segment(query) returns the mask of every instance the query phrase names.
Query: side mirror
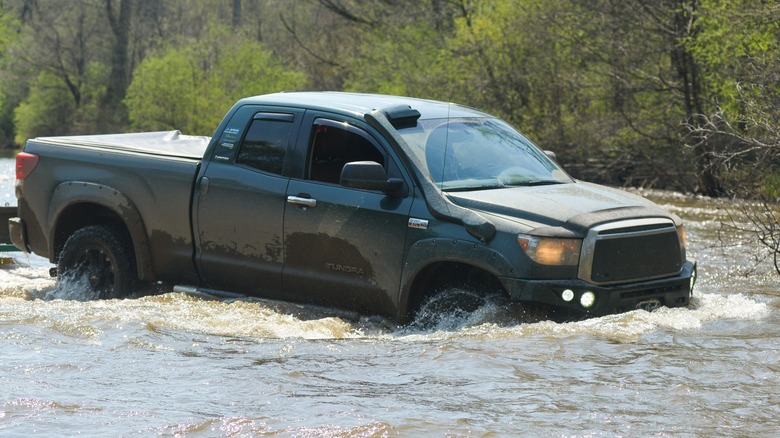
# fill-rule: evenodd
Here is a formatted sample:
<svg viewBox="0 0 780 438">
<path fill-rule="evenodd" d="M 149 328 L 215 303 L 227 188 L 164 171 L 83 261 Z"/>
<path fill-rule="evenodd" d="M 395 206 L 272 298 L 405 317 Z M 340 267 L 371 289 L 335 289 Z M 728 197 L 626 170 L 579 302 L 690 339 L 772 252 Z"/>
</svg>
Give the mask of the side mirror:
<svg viewBox="0 0 780 438">
<path fill-rule="evenodd" d="M 375 190 L 383 192 L 388 196 L 399 196 L 403 192 L 404 184 L 402 180 L 397 178 L 387 178 L 384 167 L 378 163 L 373 161 L 358 161 L 347 163 L 343 166 L 340 179 L 340 184 L 346 187 L 369 190 Z"/>
<path fill-rule="evenodd" d="M 544 150 L 545 155 L 549 158 L 556 162 L 557 162 L 557 157 L 555 153 L 555 152 L 548 150 Z"/>
</svg>

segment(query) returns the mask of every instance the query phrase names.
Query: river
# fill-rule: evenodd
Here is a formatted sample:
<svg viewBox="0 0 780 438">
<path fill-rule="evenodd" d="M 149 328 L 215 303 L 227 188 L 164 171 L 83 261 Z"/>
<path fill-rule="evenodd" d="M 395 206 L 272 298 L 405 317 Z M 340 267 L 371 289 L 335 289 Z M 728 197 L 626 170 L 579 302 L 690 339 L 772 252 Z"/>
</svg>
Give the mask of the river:
<svg viewBox="0 0 780 438">
<path fill-rule="evenodd" d="M 45 259 L 13 253 L 14 265 L 0 268 L 0 436 L 114 436 L 243 437 L 247 436 L 336 437 L 673 436 L 780 436 L 780 295 L 777 276 L 767 263 L 751 271 L 753 249 L 735 236 L 717 238 L 725 204 L 668 193 L 655 193 L 650 197 L 686 220 L 690 255 L 699 261 L 699 280 L 692 308 L 634 312 L 573 323 L 520 322 L 487 305 L 471 317 L 447 318 L 439 327 L 426 330 L 398 327 L 376 318 L 355 319 L 335 311 L 306 309 L 290 304 L 258 300 L 213 301 L 176 293 L 125 300 L 83 301 L 71 289 L 55 287 Z M 12 160 L 0 158 L 0 187 L 6 197 L 13 190 Z"/>
</svg>

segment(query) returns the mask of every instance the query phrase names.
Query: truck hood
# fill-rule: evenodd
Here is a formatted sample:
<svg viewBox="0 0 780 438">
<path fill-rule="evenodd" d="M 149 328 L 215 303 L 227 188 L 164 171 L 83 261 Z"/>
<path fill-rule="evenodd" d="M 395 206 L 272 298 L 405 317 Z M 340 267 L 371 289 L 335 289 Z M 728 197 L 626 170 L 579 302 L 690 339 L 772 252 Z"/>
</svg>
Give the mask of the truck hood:
<svg viewBox="0 0 780 438">
<path fill-rule="evenodd" d="M 579 234 L 584 235 L 590 227 L 606 222 L 632 218 L 655 217 L 664 217 L 669 218 L 679 225 L 680 219 L 648 200 L 636 195 L 620 190 L 583 182 L 532 187 L 509 187 L 500 189 L 463 192 L 452 192 L 446 193 L 452 202 L 463 207 L 491 214 L 495 214 L 533 228 L 548 227 L 562 227 Z"/>
</svg>

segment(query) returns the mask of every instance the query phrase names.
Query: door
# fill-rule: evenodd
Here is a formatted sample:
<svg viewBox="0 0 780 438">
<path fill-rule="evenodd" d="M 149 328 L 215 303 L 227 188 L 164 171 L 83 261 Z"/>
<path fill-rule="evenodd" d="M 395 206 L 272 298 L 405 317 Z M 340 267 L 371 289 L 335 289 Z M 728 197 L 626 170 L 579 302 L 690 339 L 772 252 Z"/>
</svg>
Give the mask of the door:
<svg viewBox="0 0 780 438">
<path fill-rule="evenodd" d="M 284 259 L 283 246 L 283 220 L 289 179 L 284 173 L 289 160 L 289 149 L 293 143 L 304 112 L 250 107 L 237 112 L 233 119 L 243 119 L 244 123 L 230 124 L 221 135 L 219 143 L 199 185 L 194 228 L 198 245 L 197 259 L 200 273 L 207 287 L 266 297 L 281 297 L 281 276 Z"/>
<path fill-rule="evenodd" d="M 284 222 L 285 263 L 283 277 L 284 294 L 287 298 L 324 305 L 350 308 L 367 313 L 395 315 L 409 213 L 412 201 L 410 196 L 391 198 L 380 192 L 347 188 L 339 184 L 340 171 L 345 163 L 353 161 L 376 161 L 383 165 L 390 176 L 404 179 L 408 187 L 408 176 L 404 176 L 386 148 L 369 133 L 368 128 L 353 121 L 307 113 L 302 130 L 308 137 L 306 143 L 306 166 L 301 172 L 302 178 L 292 178 L 287 190 L 287 204 Z"/>
</svg>

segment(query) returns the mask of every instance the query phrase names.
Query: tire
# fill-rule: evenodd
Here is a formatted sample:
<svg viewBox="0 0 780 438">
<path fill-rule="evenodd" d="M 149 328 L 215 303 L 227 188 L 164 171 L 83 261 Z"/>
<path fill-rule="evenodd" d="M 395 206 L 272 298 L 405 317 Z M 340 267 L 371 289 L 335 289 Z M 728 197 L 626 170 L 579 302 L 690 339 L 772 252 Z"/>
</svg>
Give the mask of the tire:
<svg viewBox="0 0 780 438">
<path fill-rule="evenodd" d="M 484 271 L 462 264 L 455 264 L 437 269 L 429 272 L 416 291 L 415 299 L 412 304 L 413 311 L 410 316 L 410 325 L 417 328 L 426 329 L 437 327 L 444 328 L 451 325 L 455 329 L 472 318 L 477 311 L 486 306 L 508 306 L 509 298 L 499 281 L 492 275 Z M 488 314 L 480 311 L 478 318 Z M 493 311 L 487 308 L 488 312 Z"/>
<path fill-rule="evenodd" d="M 455 287 L 449 287 L 441 291 L 430 295 L 418 308 L 412 320 L 411 327 L 426 330 L 434 328 L 449 330 L 458 330 L 470 315 L 486 303 L 485 296 L 478 292 Z"/>
<path fill-rule="evenodd" d="M 130 244 L 121 234 L 108 226 L 100 225 L 93 225 L 79 229 L 68 238 L 59 256 L 57 270 L 60 281 L 75 281 L 81 286 L 87 288 L 86 292 L 90 298 L 104 299 L 121 298 L 125 297 L 132 293 L 137 280 L 134 259 Z"/>
<path fill-rule="evenodd" d="M 477 310 L 485 301 L 484 297 L 482 293 L 455 287 L 450 287 L 432 296 L 424 305 L 425 310 L 432 313 L 437 314 L 471 313 Z"/>
</svg>

